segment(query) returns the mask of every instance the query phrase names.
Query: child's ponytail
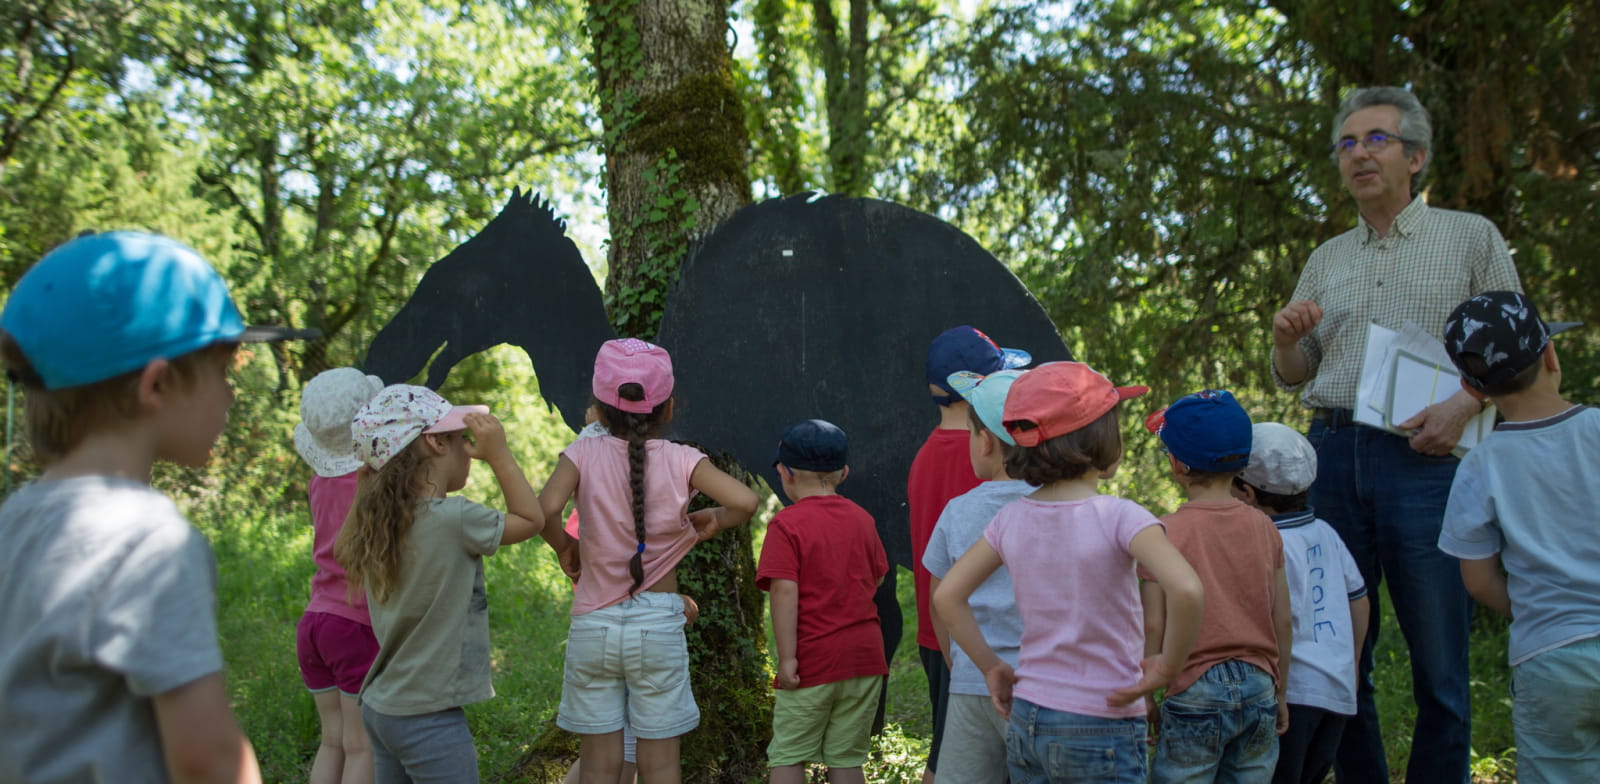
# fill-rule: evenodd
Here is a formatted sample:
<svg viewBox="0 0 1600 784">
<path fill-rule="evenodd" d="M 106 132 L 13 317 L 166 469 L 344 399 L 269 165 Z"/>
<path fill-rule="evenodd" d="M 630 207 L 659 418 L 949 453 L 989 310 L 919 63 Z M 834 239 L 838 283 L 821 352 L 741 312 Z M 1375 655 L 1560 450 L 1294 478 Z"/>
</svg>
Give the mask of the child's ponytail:
<svg viewBox="0 0 1600 784">
<path fill-rule="evenodd" d="M 601 420 L 612 435 L 626 441 L 629 471 L 629 483 L 633 521 L 638 546 L 629 563 L 629 574 L 634 579 L 628 594 L 633 596 L 644 583 L 643 556 L 646 540 L 645 495 L 646 445 L 649 439 L 654 436 L 664 420 L 664 414 L 669 402 L 663 402 L 647 413 L 629 413 L 596 399 L 595 404 L 599 411 Z M 637 401 L 645 399 L 643 387 L 635 383 L 626 383 L 619 386 L 617 393 L 622 400 Z"/>
</svg>

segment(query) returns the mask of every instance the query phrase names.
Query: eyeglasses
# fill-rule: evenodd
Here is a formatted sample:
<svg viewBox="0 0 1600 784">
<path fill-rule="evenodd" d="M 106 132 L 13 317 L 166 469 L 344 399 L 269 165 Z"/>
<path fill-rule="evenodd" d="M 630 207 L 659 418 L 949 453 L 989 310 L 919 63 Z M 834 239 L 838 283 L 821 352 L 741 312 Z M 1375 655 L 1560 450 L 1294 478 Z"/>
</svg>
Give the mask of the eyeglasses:
<svg viewBox="0 0 1600 784">
<path fill-rule="evenodd" d="M 1375 131 L 1365 135 L 1359 142 L 1369 153 L 1379 153 L 1392 142 L 1399 142 L 1403 144 L 1414 144 L 1415 142 L 1395 134 L 1385 132 Z M 1337 158 L 1347 158 L 1354 154 L 1358 140 L 1352 137 L 1346 137 L 1338 140 L 1333 146 L 1333 152 Z"/>
</svg>

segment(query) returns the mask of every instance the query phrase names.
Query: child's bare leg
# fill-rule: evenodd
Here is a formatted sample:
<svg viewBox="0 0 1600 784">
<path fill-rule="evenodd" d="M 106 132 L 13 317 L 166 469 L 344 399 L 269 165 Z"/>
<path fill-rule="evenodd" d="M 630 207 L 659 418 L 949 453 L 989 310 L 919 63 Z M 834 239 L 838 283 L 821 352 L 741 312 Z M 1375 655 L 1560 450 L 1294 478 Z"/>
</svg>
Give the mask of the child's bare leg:
<svg viewBox="0 0 1600 784">
<path fill-rule="evenodd" d="M 621 771 L 623 746 L 622 741 L 622 732 L 618 731 L 596 735 L 582 735 L 580 743 L 580 784 L 615 784 Z"/>
<path fill-rule="evenodd" d="M 340 719 L 343 725 L 342 740 L 344 756 L 341 784 L 371 784 L 375 781 L 374 759 L 366 729 L 363 723 L 357 697 L 335 692 L 339 695 Z"/>
<path fill-rule="evenodd" d="M 339 784 L 344 764 L 344 749 L 342 737 L 345 728 L 341 718 L 340 693 L 335 689 L 312 693 L 320 724 L 320 738 L 310 774 L 310 784 Z M 358 712 L 356 720 L 359 727 L 360 721 Z M 366 730 L 362 729 L 363 737 Z"/>
<path fill-rule="evenodd" d="M 863 768 L 859 767 L 847 768 L 834 768 L 830 767 L 828 771 L 828 779 L 831 784 L 865 784 Z"/>
<path fill-rule="evenodd" d="M 636 753 L 638 772 L 643 784 L 679 784 L 681 775 L 679 752 L 679 737 L 663 739 L 638 739 Z"/>
<path fill-rule="evenodd" d="M 779 766 L 771 768 L 769 784 L 805 784 L 805 765 L 797 765 Z"/>
</svg>

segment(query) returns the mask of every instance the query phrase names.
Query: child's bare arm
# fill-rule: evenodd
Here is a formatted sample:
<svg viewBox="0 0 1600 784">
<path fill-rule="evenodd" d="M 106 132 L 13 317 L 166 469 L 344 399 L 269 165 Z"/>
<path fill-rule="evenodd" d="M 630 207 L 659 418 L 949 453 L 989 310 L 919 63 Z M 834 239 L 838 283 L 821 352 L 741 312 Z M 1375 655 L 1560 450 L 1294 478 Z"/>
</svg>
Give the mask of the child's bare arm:
<svg viewBox="0 0 1600 784">
<path fill-rule="evenodd" d="M 1276 694 L 1278 702 L 1276 731 L 1281 735 L 1288 731 L 1289 723 L 1289 714 L 1286 696 L 1289 679 L 1289 672 L 1292 656 L 1293 619 L 1285 569 L 1281 566 L 1275 570 L 1272 610 L 1273 621 L 1278 645 L 1278 676 Z"/>
<path fill-rule="evenodd" d="M 504 532 L 501 539 L 501 545 L 521 542 L 540 532 L 545 520 L 537 496 L 509 448 L 501 422 L 491 414 L 469 413 L 463 419 L 474 438 L 468 449 L 469 456 L 486 462 L 491 468 L 502 491 L 507 506 Z"/>
<path fill-rule="evenodd" d="M 951 641 L 946 627 L 936 608 L 930 606 L 930 617 L 931 625 L 947 668 L 952 667 L 952 652 Z M 928 592 L 930 596 L 937 591 L 942 580 L 938 577 L 930 575 Z"/>
<path fill-rule="evenodd" d="M 576 491 L 580 476 L 578 469 L 572 461 L 563 455 L 558 458 L 556 467 L 539 494 L 539 502 L 545 523 L 539 535 L 559 554 L 566 553 L 576 543 L 566 532 L 562 522 L 562 513 L 568 501 Z"/>
<path fill-rule="evenodd" d="M 754 514 L 759 500 L 753 491 L 741 482 L 719 469 L 708 459 L 703 459 L 696 466 L 690 477 L 690 486 L 710 497 L 722 506 L 697 511 L 689 516 L 702 541 L 709 539 L 719 532 L 747 522 Z"/>
<path fill-rule="evenodd" d="M 1145 634 L 1144 656 L 1148 657 L 1160 655 L 1165 633 L 1165 595 L 1159 584 L 1153 580 L 1145 580 L 1141 582 L 1140 590 L 1143 612 L 1143 622 Z"/>
<path fill-rule="evenodd" d="M 222 673 L 216 672 L 155 696 L 153 702 L 158 731 L 169 775 L 173 781 L 182 784 L 259 784 L 261 777 L 253 748 L 238 726 L 231 711 Z"/>
<path fill-rule="evenodd" d="M 771 613 L 779 662 L 777 677 L 778 685 L 785 689 L 799 688 L 801 684 L 798 677 L 797 646 L 798 584 L 794 580 L 772 579 L 769 588 Z"/>
<path fill-rule="evenodd" d="M 994 707 L 1001 716 L 1008 718 L 1011 705 L 1012 689 L 1015 679 L 1013 668 L 997 655 L 982 636 L 969 603 L 970 595 L 1003 564 L 1001 557 L 987 541 L 980 538 L 948 571 L 933 596 L 932 605 L 943 619 L 950 638 L 962 648 L 984 675 Z"/>
<path fill-rule="evenodd" d="M 1500 569 L 1500 558 L 1497 555 L 1482 559 L 1461 559 L 1460 568 L 1465 586 L 1469 594 L 1480 603 L 1509 619 L 1512 615 L 1506 577 Z"/>
<path fill-rule="evenodd" d="M 1151 526 L 1137 533 L 1130 542 L 1129 553 L 1149 572 L 1164 594 L 1164 632 L 1159 655 L 1146 658 L 1141 664 L 1143 673 L 1139 682 L 1132 687 L 1114 690 L 1106 704 L 1115 707 L 1123 706 L 1152 693 L 1166 684 L 1181 671 L 1197 637 L 1203 605 L 1203 589 L 1196 573 L 1175 547 L 1169 542 L 1161 526 Z"/>
<path fill-rule="evenodd" d="M 1359 672 L 1361 655 L 1365 644 L 1370 615 L 1370 605 L 1367 596 L 1362 596 L 1350 602 L 1350 610 L 1352 625 L 1353 648 L 1355 663 L 1355 672 Z"/>
</svg>

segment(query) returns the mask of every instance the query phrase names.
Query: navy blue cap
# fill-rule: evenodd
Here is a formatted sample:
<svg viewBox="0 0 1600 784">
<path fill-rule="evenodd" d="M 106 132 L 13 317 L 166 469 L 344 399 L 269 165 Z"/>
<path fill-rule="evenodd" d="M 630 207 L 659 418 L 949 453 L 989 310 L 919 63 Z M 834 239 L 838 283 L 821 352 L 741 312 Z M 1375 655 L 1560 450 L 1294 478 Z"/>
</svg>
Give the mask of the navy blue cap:
<svg viewBox="0 0 1600 784">
<path fill-rule="evenodd" d="M 791 469 L 821 472 L 831 472 L 844 468 L 847 463 L 847 439 L 844 431 L 831 423 L 821 419 L 810 419 L 792 423 L 784 429 L 773 465 L 781 463 Z"/>
<path fill-rule="evenodd" d="M 948 382 L 949 375 L 964 371 L 986 376 L 999 370 L 1024 367 L 1032 361 L 1031 355 L 1019 349 L 1001 348 L 985 334 L 972 326 L 964 325 L 948 329 L 936 337 L 929 345 L 926 361 L 926 382 L 944 390 L 953 402 L 961 399 Z"/>
<path fill-rule="evenodd" d="M 1187 395 L 1146 419 L 1146 428 L 1158 435 L 1176 460 L 1195 470 L 1216 473 L 1244 470 L 1248 465 L 1252 449 L 1253 429 L 1251 419 L 1229 391 L 1209 389 Z"/>
<path fill-rule="evenodd" d="M 1470 298 L 1456 307 L 1446 321 L 1443 339 L 1446 351 L 1468 385 L 1480 391 L 1487 386 L 1508 381 L 1537 362 L 1553 335 L 1582 324 L 1575 322 L 1544 322 L 1533 302 L 1519 291 L 1489 291 Z M 1474 356 L 1480 361 L 1471 366 L 1463 356 Z M 1470 372 L 1467 367 L 1474 367 L 1479 373 Z"/>
</svg>

